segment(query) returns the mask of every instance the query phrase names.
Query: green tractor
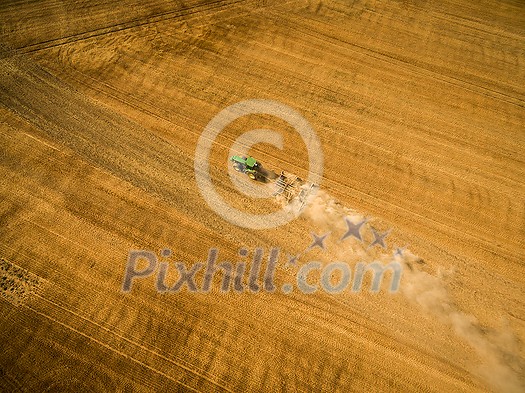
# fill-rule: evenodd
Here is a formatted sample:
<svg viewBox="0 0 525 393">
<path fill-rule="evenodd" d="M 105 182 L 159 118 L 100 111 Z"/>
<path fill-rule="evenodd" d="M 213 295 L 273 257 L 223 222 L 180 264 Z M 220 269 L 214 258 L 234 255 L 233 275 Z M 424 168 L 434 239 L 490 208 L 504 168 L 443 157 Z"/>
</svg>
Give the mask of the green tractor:
<svg viewBox="0 0 525 393">
<path fill-rule="evenodd" d="M 234 155 L 229 159 L 233 164 L 234 169 L 239 172 L 247 174 L 253 180 L 265 183 L 275 183 L 275 188 L 274 197 L 277 197 L 289 203 L 293 200 L 298 200 L 300 204 L 300 210 L 302 210 L 307 202 L 308 197 L 313 190 L 319 187 L 312 183 L 307 183 L 295 175 L 282 171 L 278 176 L 274 171 L 265 169 L 256 159 L 250 156 L 242 156 Z"/>
<path fill-rule="evenodd" d="M 232 156 L 230 160 L 233 162 L 234 169 L 241 173 L 245 173 L 253 180 L 265 182 L 266 178 L 264 171 L 259 163 L 251 156 L 247 157 L 234 155 L 236 156 Z"/>
</svg>

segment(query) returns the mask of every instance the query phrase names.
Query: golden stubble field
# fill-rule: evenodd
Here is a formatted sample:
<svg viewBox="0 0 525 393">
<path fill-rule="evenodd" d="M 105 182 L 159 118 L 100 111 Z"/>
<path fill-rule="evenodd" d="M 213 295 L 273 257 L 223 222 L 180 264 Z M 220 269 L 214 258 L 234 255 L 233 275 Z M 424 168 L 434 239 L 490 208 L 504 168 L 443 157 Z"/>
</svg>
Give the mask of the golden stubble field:
<svg viewBox="0 0 525 393">
<path fill-rule="evenodd" d="M 107 2 L 43 0 L 3 2 L 0 6 L 0 202 L 1 314 L 0 389 L 7 392 L 293 391 L 520 392 L 525 390 L 525 184 L 525 7 L 521 1 L 244 1 L 160 0 Z M 252 98 L 275 100 L 296 109 L 309 121 L 320 140 L 324 155 L 324 171 L 320 191 L 297 220 L 274 229 L 258 230 L 231 225 L 208 206 L 195 183 L 194 164 L 197 140 L 210 120 L 225 107 Z M 211 293 L 156 293 L 154 276 L 135 281 L 129 294 L 120 291 L 129 250 L 172 251 L 167 282 L 177 280 L 175 262 L 205 262 L 210 248 L 218 248 L 220 261 L 240 261 L 239 249 L 248 249 L 247 262 L 260 247 L 266 259 L 272 247 L 280 248 L 275 293 L 219 293 L 221 275 L 216 275 Z M 251 150 L 267 167 L 306 176 L 309 157 L 300 139 L 285 122 L 266 115 L 250 115 L 231 124 L 217 137 L 209 162 L 216 189 L 230 205 L 256 214 L 279 208 L 274 202 L 242 196 L 227 177 L 227 158 L 229 146 L 248 129 L 269 128 L 283 133 L 284 150 L 262 143 Z M 294 282 L 298 266 L 286 262 L 295 254 L 299 265 L 317 259 L 324 266 L 333 261 L 398 261 L 404 268 L 399 292 L 392 294 L 385 283 L 380 292 L 282 293 L 282 284 Z M 369 220 L 362 227 L 363 243 L 352 237 L 343 240 L 346 217 Z M 388 233 L 384 248 L 372 244 L 374 230 Z M 328 234 L 324 249 L 311 246 L 313 234 Z"/>
</svg>

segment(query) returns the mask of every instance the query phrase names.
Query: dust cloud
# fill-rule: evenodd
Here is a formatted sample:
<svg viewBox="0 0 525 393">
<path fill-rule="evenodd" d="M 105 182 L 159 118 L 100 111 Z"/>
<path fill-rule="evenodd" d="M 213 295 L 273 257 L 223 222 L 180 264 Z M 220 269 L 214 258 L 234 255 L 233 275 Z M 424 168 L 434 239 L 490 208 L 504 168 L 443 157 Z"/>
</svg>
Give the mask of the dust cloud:
<svg viewBox="0 0 525 393">
<path fill-rule="evenodd" d="M 470 345 L 479 356 L 480 364 L 473 366 L 471 371 L 481 377 L 496 391 L 512 393 L 525 392 L 524 378 L 525 374 L 525 364 L 519 352 L 519 342 L 508 325 L 503 322 L 501 327 L 498 331 L 481 326 L 475 316 L 462 311 L 456 306 L 447 289 L 447 280 L 452 278 L 454 272 L 439 269 L 435 275 L 429 273 L 423 269 L 426 264 L 416 255 L 405 249 L 402 254 L 393 258 L 403 264 L 403 275 L 401 283 L 401 292 L 409 302 L 419 308 L 422 312 L 437 318 L 443 323 L 451 327 L 457 336 Z M 360 222 L 366 218 L 354 210 L 347 208 L 329 195 L 326 191 L 319 190 L 316 194 L 309 197 L 302 216 L 310 220 L 317 226 L 334 232 L 343 233 L 347 229 L 343 218 L 348 218 L 355 223 Z M 357 259 L 365 257 L 364 251 L 370 253 L 375 251 L 353 245 L 346 245 L 339 251 L 335 251 L 336 255 L 348 257 L 349 249 Z M 392 253 L 384 253 L 368 256 L 381 260 L 392 259 Z M 365 223 L 363 230 L 369 225 Z"/>
</svg>

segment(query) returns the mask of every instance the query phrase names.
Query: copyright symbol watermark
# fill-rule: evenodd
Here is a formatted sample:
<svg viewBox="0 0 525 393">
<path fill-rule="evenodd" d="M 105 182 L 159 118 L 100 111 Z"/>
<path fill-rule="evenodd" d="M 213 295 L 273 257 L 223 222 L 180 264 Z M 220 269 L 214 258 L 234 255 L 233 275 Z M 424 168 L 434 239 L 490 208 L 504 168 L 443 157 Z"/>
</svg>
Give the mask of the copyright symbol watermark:
<svg viewBox="0 0 525 393">
<path fill-rule="evenodd" d="M 284 104 L 273 100 L 251 99 L 234 104 L 222 110 L 208 123 L 198 141 L 195 154 L 194 167 L 196 181 L 201 194 L 211 208 L 224 219 L 233 224 L 242 227 L 256 229 L 266 229 L 284 225 L 298 216 L 301 212 L 284 207 L 280 210 L 269 214 L 259 215 L 241 211 L 231 206 L 217 193 L 211 179 L 209 171 L 209 157 L 214 142 L 223 129 L 240 117 L 255 114 L 264 114 L 277 117 L 289 123 L 301 137 L 307 148 L 309 165 L 307 183 L 319 185 L 322 179 L 323 165 L 323 155 L 320 141 L 309 123 L 299 112 Z M 278 132 L 262 129 L 248 130 L 236 139 L 230 151 L 248 151 L 251 146 L 264 142 L 283 150 L 282 136 Z M 234 185 L 240 192 L 256 198 L 271 198 L 271 193 L 261 193 L 260 188 L 237 180 L 231 171 L 230 176 Z"/>
</svg>

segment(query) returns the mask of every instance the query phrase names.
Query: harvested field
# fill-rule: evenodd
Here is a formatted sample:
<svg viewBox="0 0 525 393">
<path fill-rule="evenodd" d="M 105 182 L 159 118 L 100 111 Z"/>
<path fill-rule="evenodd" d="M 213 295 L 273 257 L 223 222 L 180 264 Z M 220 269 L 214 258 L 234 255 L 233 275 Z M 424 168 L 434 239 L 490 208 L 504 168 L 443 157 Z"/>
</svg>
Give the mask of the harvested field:
<svg viewBox="0 0 525 393">
<path fill-rule="evenodd" d="M 0 6 L 0 340 L 0 391 L 11 392 L 277 392 L 525 392 L 525 5 L 522 1 L 304 0 L 282 2 L 270 0 L 180 1 L 155 0 L 91 1 L 4 1 Z M 322 148 L 323 171 L 317 194 L 312 193 L 297 219 L 266 230 L 236 225 L 221 216 L 198 187 L 196 165 L 207 161 L 215 190 L 229 206 L 259 216 L 282 208 L 276 200 L 241 194 L 228 175 L 230 148 L 247 130 L 273 130 L 282 135 L 282 149 L 269 143 L 256 144 L 248 151 L 268 169 L 307 178 L 312 156 L 290 122 L 265 113 L 252 113 L 229 123 L 216 138 L 208 158 L 198 154 L 199 139 L 211 120 L 226 107 L 250 99 L 270 100 L 289 106 L 308 121 Z M 324 271 L 336 261 L 347 263 L 355 280 L 360 263 L 396 263 L 403 268 L 398 292 L 388 291 L 396 275 L 386 272 L 378 293 L 370 291 L 374 275 L 366 273 L 360 290 L 331 293 L 321 288 Z M 177 291 L 158 291 L 160 281 L 172 290 L 181 277 L 178 262 L 190 268 L 206 261 L 211 249 L 218 249 L 218 262 L 246 263 L 245 274 L 223 292 L 224 273 L 214 275 L 208 292 L 192 292 L 189 280 Z M 129 291 L 122 291 L 130 251 L 149 250 L 159 261 L 150 277 L 135 278 Z M 260 273 L 257 292 L 249 275 L 261 255 L 263 270 L 269 266 L 272 250 L 277 250 L 274 292 L 267 291 Z M 302 265 L 317 261 L 307 280 L 318 291 L 304 294 L 297 282 Z M 203 267 L 194 276 L 199 289 L 206 279 Z M 336 272 L 330 278 L 332 286 L 345 278 Z"/>
</svg>

